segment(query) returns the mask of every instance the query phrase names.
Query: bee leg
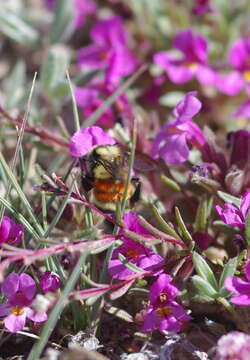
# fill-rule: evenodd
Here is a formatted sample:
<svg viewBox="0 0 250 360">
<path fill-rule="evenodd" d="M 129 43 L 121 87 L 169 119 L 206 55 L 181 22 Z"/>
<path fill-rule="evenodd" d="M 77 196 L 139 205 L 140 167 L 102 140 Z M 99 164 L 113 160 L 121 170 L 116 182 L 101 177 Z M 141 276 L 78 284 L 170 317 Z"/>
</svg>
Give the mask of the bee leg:
<svg viewBox="0 0 250 360">
<path fill-rule="evenodd" d="M 141 182 L 139 178 L 133 178 L 132 177 L 131 182 L 134 185 L 135 189 L 135 190 L 133 194 L 130 199 L 130 206 L 133 207 L 134 207 L 135 203 L 140 199 L 141 189 Z"/>
</svg>

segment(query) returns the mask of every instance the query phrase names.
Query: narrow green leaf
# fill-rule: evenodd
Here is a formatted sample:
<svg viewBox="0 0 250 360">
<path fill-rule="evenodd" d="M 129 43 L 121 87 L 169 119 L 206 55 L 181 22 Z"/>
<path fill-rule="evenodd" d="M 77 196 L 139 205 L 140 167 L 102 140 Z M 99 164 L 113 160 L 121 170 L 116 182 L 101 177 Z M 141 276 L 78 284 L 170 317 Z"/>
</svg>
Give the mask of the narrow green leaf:
<svg viewBox="0 0 250 360">
<path fill-rule="evenodd" d="M 167 234 L 171 236 L 176 239 L 181 241 L 182 240 L 181 238 L 176 232 L 163 218 L 160 214 L 158 210 L 155 205 L 152 205 L 151 207 L 156 219 L 162 230 L 163 231 Z"/>
<path fill-rule="evenodd" d="M 227 202 L 234 205 L 239 208 L 241 203 L 241 199 L 231 195 L 225 192 L 221 191 L 217 191 L 218 196 L 226 202 Z"/>
<path fill-rule="evenodd" d="M 5 8 L 1 4 L 0 11 L 0 32 L 6 36 L 19 43 L 23 45 L 31 45 L 37 43 L 39 39 L 39 33 L 27 23 L 10 10 Z"/>
<path fill-rule="evenodd" d="M 52 43 L 56 43 L 68 39 L 71 34 L 74 28 L 73 20 L 74 12 L 74 8 L 72 5 L 71 1 L 65 0 L 57 0 L 56 5 L 56 7 L 53 13 L 54 13 L 54 20 L 51 28 L 50 35 L 50 42 Z"/>
<path fill-rule="evenodd" d="M 203 278 L 197 275 L 196 275 L 192 277 L 192 280 L 195 286 L 199 291 L 200 295 L 205 296 L 206 296 L 213 299 L 219 296 L 218 292 L 212 287 L 210 283 Z"/>
<path fill-rule="evenodd" d="M 220 296 L 222 296 L 224 297 L 230 293 L 225 289 L 224 284 L 227 277 L 232 276 L 233 276 L 236 270 L 238 263 L 238 257 L 233 257 L 235 258 L 230 259 L 224 267 L 223 271 L 220 277 L 219 284 L 219 288 Z"/>
<path fill-rule="evenodd" d="M 67 69 L 66 74 L 68 82 L 68 87 L 69 85 L 72 100 L 73 112 L 74 121 L 75 125 L 75 129 L 76 131 L 80 130 L 80 123 L 78 111 L 76 101 L 72 84 L 69 74 L 68 70 Z"/>
<path fill-rule="evenodd" d="M 68 200 L 69 199 L 71 194 L 73 190 L 73 187 L 75 182 L 73 179 L 73 181 L 66 196 L 64 198 L 58 209 L 56 214 L 53 218 L 53 219 L 50 224 L 44 235 L 44 238 L 47 238 L 60 219 L 67 204 Z"/>
<path fill-rule="evenodd" d="M 181 189 L 180 187 L 175 181 L 164 175 L 161 176 L 161 181 L 166 185 L 176 191 L 180 191 Z"/>
<path fill-rule="evenodd" d="M 55 45 L 50 49 L 46 59 L 43 62 L 41 72 L 41 86 L 42 88 L 48 96 L 53 94 L 58 85 L 60 85 L 63 81 L 65 72 L 69 63 L 69 56 L 66 48 L 61 45 Z"/>
<path fill-rule="evenodd" d="M 18 60 L 8 78 L 8 85 L 6 93 L 5 92 L 6 98 L 6 110 L 10 110 L 16 107 L 21 97 L 24 84 L 25 80 L 26 66 L 24 61 L 22 60 Z"/>
<path fill-rule="evenodd" d="M 218 289 L 218 284 L 216 279 L 211 269 L 202 256 L 200 255 L 196 252 L 194 252 L 193 255 L 193 260 L 195 268 L 197 273 L 212 286 L 215 290 L 216 292 Z"/>
<path fill-rule="evenodd" d="M 250 211 L 249 211 L 246 218 L 245 223 L 245 234 L 246 240 L 248 245 L 250 245 Z"/>
<path fill-rule="evenodd" d="M 204 232 L 206 231 L 207 221 L 207 200 L 204 198 L 203 197 L 200 201 L 196 214 L 196 217 L 194 226 L 194 230 L 197 231 Z"/>
<path fill-rule="evenodd" d="M 187 228 L 182 218 L 179 210 L 178 207 L 175 207 L 175 213 L 177 222 L 180 229 L 184 238 L 190 243 L 192 243 L 193 242 L 192 237 Z"/>
</svg>

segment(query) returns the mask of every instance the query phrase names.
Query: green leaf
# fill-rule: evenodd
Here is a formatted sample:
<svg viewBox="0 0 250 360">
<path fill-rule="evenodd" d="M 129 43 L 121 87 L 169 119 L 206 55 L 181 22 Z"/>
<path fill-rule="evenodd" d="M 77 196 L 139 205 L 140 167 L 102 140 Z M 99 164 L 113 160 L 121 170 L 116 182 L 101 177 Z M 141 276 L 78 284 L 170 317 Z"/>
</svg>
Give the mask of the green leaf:
<svg viewBox="0 0 250 360">
<path fill-rule="evenodd" d="M 225 192 L 221 191 L 217 191 L 218 196 L 226 202 L 227 202 L 234 205 L 239 208 L 241 203 L 241 199 L 231 195 Z"/>
<path fill-rule="evenodd" d="M 201 277 L 209 283 L 214 289 L 217 293 L 218 288 L 218 284 L 216 279 L 211 269 L 202 256 L 200 255 L 196 252 L 194 252 L 193 255 L 193 260 L 196 271 L 200 276 Z"/>
<path fill-rule="evenodd" d="M 160 214 L 158 210 L 155 205 L 152 205 L 152 210 L 155 216 L 157 221 L 160 226 L 162 231 L 163 231 L 167 234 L 178 240 L 181 240 L 181 238 L 177 233 L 163 218 Z"/>
<path fill-rule="evenodd" d="M 161 176 L 161 181 L 166 185 L 176 191 L 180 191 L 181 189 L 180 187 L 175 181 L 164 175 Z"/>
<path fill-rule="evenodd" d="M 219 296 L 218 292 L 212 287 L 210 283 L 203 278 L 197 275 L 196 275 L 192 277 L 192 280 L 195 286 L 199 291 L 200 295 L 205 296 L 206 296 L 213 299 Z"/>
<path fill-rule="evenodd" d="M 17 106 L 18 103 L 22 95 L 22 92 L 25 80 L 26 66 L 24 61 L 21 60 L 17 61 L 17 62 L 8 78 L 8 85 L 6 93 L 5 92 L 6 98 L 6 110 L 10 110 Z"/>
<path fill-rule="evenodd" d="M 238 257 L 233 257 L 235 258 L 230 259 L 224 267 L 223 271 L 220 277 L 219 284 L 219 288 L 220 296 L 226 297 L 229 293 L 224 287 L 225 279 L 230 276 L 233 276 L 236 270 L 238 263 Z"/>
<path fill-rule="evenodd" d="M 74 13 L 74 8 L 70 0 L 57 0 L 56 5 L 56 7 L 54 13 L 54 20 L 51 28 L 50 35 L 50 42 L 53 43 L 59 42 L 68 39 L 74 29 L 73 19 Z"/>
<path fill-rule="evenodd" d="M 206 231 L 207 219 L 207 200 L 204 198 L 202 198 L 199 204 L 199 206 L 196 213 L 196 216 L 194 228 L 195 231 L 204 232 Z"/>
<path fill-rule="evenodd" d="M 175 207 L 175 213 L 177 222 L 181 232 L 184 238 L 190 243 L 194 242 L 193 241 L 192 237 L 187 228 L 182 218 L 179 210 L 178 207 Z"/>
<path fill-rule="evenodd" d="M 248 245 L 250 245 L 250 211 L 249 211 L 246 218 L 245 223 L 245 234 L 246 240 Z"/>
<path fill-rule="evenodd" d="M 69 57 L 68 53 L 65 48 L 61 45 L 56 45 L 51 48 L 46 58 L 43 63 L 41 71 L 41 86 L 47 95 L 51 95 L 51 96 L 55 95 L 57 89 L 58 91 L 58 86 L 60 86 L 65 82 L 64 80 L 65 72 L 68 66 L 69 62 Z"/>
<path fill-rule="evenodd" d="M 27 23 L 11 11 L 5 8 L 1 4 L 0 9 L 0 32 L 6 36 L 19 43 L 26 46 L 34 44 L 38 42 L 39 38 L 39 33 Z"/>
</svg>

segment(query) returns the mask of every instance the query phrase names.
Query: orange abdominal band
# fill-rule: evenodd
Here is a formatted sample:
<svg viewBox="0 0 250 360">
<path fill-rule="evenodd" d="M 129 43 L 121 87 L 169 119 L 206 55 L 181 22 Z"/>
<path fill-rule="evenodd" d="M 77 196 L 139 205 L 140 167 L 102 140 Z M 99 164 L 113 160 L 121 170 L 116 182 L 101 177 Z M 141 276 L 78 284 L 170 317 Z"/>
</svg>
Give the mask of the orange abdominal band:
<svg viewBox="0 0 250 360">
<path fill-rule="evenodd" d="M 125 188 L 125 184 L 124 182 L 111 179 L 96 179 L 94 183 L 94 190 L 93 192 L 96 199 L 101 202 L 115 202 L 122 199 Z M 129 184 L 128 191 L 126 198 L 127 201 L 131 196 L 133 192 L 134 188 L 132 184 Z"/>
</svg>

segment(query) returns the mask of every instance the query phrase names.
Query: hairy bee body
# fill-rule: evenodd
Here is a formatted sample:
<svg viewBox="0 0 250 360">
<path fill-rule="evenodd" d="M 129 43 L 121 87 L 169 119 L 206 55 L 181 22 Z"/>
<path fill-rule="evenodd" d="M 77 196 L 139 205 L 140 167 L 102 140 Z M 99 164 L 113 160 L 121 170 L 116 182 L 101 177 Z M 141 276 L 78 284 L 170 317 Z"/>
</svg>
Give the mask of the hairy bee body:
<svg viewBox="0 0 250 360">
<path fill-rule="evenodd" d="M 97 146 L 89 153 L 85 160 L 87 161 L 87 176 L 92 183 L 91 201 L 98 207 L 107 211 L 115 211 L 117 202 L 122 200 L 125 189 L 126 180 L 128 175 L 128 169 L 125 155 L 121 148 L 117 145 L 108 145 L 104 146 Z M 126 196 L 126 201 L 136 201 L 139 196 L 139 192 L 138 179 L 132 178 L 129 184 Z"/>
</svg>

